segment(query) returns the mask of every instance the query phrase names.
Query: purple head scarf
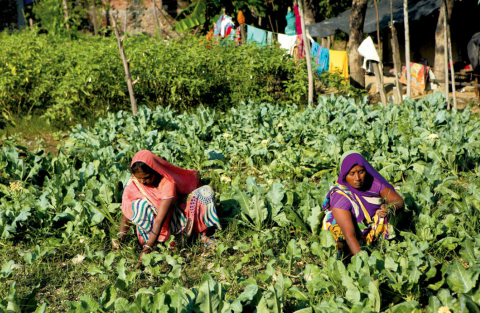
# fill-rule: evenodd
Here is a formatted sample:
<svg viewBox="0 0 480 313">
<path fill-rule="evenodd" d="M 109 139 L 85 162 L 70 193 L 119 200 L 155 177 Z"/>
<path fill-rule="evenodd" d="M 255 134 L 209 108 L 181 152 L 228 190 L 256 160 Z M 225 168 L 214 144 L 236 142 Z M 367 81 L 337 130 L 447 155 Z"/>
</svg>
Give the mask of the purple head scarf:
<svg viewBox="0 0 480 313">
<path fill-rule="evenodd" d="M 354 166 L 359 165 L 365 168 L 366 172 L 374 179 L 376 179 L 384 185 L 388 187 L 394 191 L 394 188 L 384 177 L 375 170 L 372 166 L 361 154 L 356 151 L 352 150 L 344 153 L 341 159 L 340 166 L 340 171 L 339 176 L 337 182 L 349 188 L 352 192 L 358 196 L 366 196 L 368 197 L 372 195 L 365 191 L 361 191 L 349 185 L 346 180 L 346 177 L 349 172 Z"/>
<path fill-rule="evenodd" d="M 364 167 L 367 173 L 371 177 L 367 177 L 372 184 L 374 179 L 378 180 L 383 186 L 388 186 L 392 191 L 395 188 L 381 175 L 380 175 L 362 155 L 356 151 L 349 151 L 344 153 L 340 161 L 340 169 L 339 176 L 337 180 L 337 184 L 342 185 L 358 197 L 364 206 L 370 214 L 374 213 L 381 205 L 368 202 L 365 198 L 373 197 L 377 197 L 380 195 L 373 195 L 372 192 L 359 190 L 353 187 L 346 182 L 346 176 L 353 167 L 357 165 Z M 326 210 L 330 208 L 330 201 L 331 195 L 339 188 L 334 186 L 327 195 L 323 207 Z M 363 219 L 363 213 L 361 213 L 360 220 Z"/>
</svg>

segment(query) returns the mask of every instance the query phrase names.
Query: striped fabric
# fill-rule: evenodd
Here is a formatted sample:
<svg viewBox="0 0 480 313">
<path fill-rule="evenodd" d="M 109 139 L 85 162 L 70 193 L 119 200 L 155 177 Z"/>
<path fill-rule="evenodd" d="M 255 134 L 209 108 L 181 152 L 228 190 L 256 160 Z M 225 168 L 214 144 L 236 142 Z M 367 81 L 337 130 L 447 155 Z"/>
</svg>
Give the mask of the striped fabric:
<svg viewBox="0 0 480 313">
<path fill-rule="evenodd" d="M 203 232 L 210 227 L 214 227 L 221 229 L 220 222 L 214 204 L 215 191 L 209 186 L 203 186 L 193 191 L 187 198 L 185 206 L 177 204 L 179 203 L 174 204 L 169 226 L 172 235 L 182 233 L 186 236 L 190 236 L 193 230 L 197 233 Z M 149 235 L 153 228 L 155 219 L 155 208 L 147 199 L 137 199 L 132 204 L 133 215 L 130 221 L 136 225 L 140 241 L 147 242 Z"/>
<path fill-rule="evenodd" d="M 147 200 L 143 199 L 138 199 L 132 203 L 132 207 L 133 215 L 130 221 L 137 226 L 137 231 L 146 243 L 148 239 L 148 233 L 153 229 L 155 213 L 155 209 Z"/>
</svg>

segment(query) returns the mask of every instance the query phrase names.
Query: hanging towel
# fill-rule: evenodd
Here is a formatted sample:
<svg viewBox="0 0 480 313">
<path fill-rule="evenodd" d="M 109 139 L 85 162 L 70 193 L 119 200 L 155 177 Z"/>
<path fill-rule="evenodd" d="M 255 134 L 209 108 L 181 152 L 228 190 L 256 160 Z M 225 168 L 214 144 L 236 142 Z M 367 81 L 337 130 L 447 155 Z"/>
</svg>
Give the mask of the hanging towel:
<svg viewBox="0 0 480 313">
<path fill-rule="evenodd" d="M 295 42 L 297 36 L 293 35 L 278 34 L 278 41 L 280 44 L 280 48 L 282 48 L 288 50 L 291 55 L 290 51 Z"/>
<path fill-rule="evenodd" d="M 248 25 L 247 26 L 247 41 L 253 41 L 261 45 L 265 45 L 266 44 L 267 36 L 267 32 L 264 30 Z"/>
<path fill-rule="evenodd" d="M 349 79 L 348 66 L 348 56 L 346 51 L 342 51 L 330 50 L 330 54 L 329 56 L 330 60 L 329 65 L 329 71 L 333 73 L 335 72 L 339 72 L 345 79 Z"/>
<path fill-rule="evenodd" d="M 370 61 L 380 62 L 380 60 L 379 56 L 372 39 L 371 37 L 367 37 L 361 44 L 358 49 L 359 54 L 364 57 L 363 67 L 366 71 L 367 69 L 367 61 L 372 60 Z"/>
<path fill-rule="evenodd" d="M 297 35 L 295 25 L 296 18 L 294 13 L 292 10 L 288 10 L 286 17 L 287 23 L 287 25 L 285 29 L 285 34 L 288 35 Z"/>
<path fill-rule="evenodd" d="M 231 29 L 232 30 L 234 25 L 231 17 L 229 16 L 224 16 L 224 17 L 221 23 L 221 32 L 220 34 L 222 38 L 226 37 L 227 36 L 231 33 Z"/>
<path fill-rule="evenodd" d="M 295 5 L 294 8 L 295 15 L 296 19 L 296 23 L 295 21 L 297 35 L 301 35 L 302 33 L 301 20 L 299 12 L 298 5 Z"/>
<path fill-rule="evenodd" d="M 330 70 L 329 69 L 329 55 L 330 57 L 329 49 L 320 46 L 317 42 L 313 42 L 312 45 L 311 53 L 312 63 L 313 68 L 316 70 L 318 77 L 322 72 Z"/>
<path fill-rule="evenodd" d="M 214 36 L 219 36 L 221 32 L 221 24 L 224 16 L 225 15 L 221 14 L 216 23 L 214 31 Z"/>
<path fill-rule="evenodd" d="M 304 59 L 305 57 L 305 50 L 304 45 L 303 36 L 297 34 L 296 37 L 292 50 L 291 54 L 293 55 L 295 59 Z M 295 48 L 297 48 L 297 50 L 295 53 Z"/>
<path fill-rule="evenodd" d="M 266 40 L 267 45 L 269 45 L 273 44 L 273 33 L 269 31 L 267 33 L 267 42 Z"/>
<path fill-rule="evenodd" d="M 245 23 L 245 18 L 243 12 L 240 10 L 237 16 L 237 20 L 239 24 L 240 25 Z"/>
</svg>

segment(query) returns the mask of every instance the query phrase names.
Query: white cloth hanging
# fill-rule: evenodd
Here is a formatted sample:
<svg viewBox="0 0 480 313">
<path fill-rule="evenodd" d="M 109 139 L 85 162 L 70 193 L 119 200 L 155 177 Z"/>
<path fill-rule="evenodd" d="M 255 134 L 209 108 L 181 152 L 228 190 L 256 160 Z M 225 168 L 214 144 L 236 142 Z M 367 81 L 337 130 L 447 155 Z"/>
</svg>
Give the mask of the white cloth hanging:
<svg viewBox="0 0 480 313">
<path fill-rule="evenodd" d="M 293 45 L 294 46 L 296 35 L 292 35 L 278 34 L 278 41 L 280 44 L 280 48 L 287 50 L 288 50 L 289 54 Z"/>
<path fill-rule="evenodd" d="M 231 17 L 229 16 L 225 16 L 221 23 L 221 36 L 222 38 L 225 37 L 225 33 L 227 28 L 230 23 L 233 29 L 234 25 L 234 24 Z"/>
<path fill-rule="evenodd" d="M 361 44 L 358 49 L 359 54 L 364 57 L 364 62 L 362 67 L 366 70 L 367 70 L 367 61 L 372 60 L 370 61 L 380 62 L 380 58 L 371 37 L 367 37 Z"/>
</svg>

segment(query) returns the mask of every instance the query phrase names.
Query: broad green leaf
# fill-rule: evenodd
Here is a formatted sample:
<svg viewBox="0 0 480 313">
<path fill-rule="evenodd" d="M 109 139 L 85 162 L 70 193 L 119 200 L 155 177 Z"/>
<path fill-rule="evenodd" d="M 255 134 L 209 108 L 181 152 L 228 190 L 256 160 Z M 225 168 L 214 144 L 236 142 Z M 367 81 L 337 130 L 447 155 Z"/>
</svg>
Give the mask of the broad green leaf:
<svg viewBox="0 0 480 313">
<path fill-rule="evenodd" d="M 480 273 L 475 268 L 471 268 L 467 269 L 461 265 L 458 261 L 454 261 L 448 268 L 447 277 L 447 283 L 454 292 L 468 293 L 471 289 L 475 287 L 477 281 Z"/>
</svg>

